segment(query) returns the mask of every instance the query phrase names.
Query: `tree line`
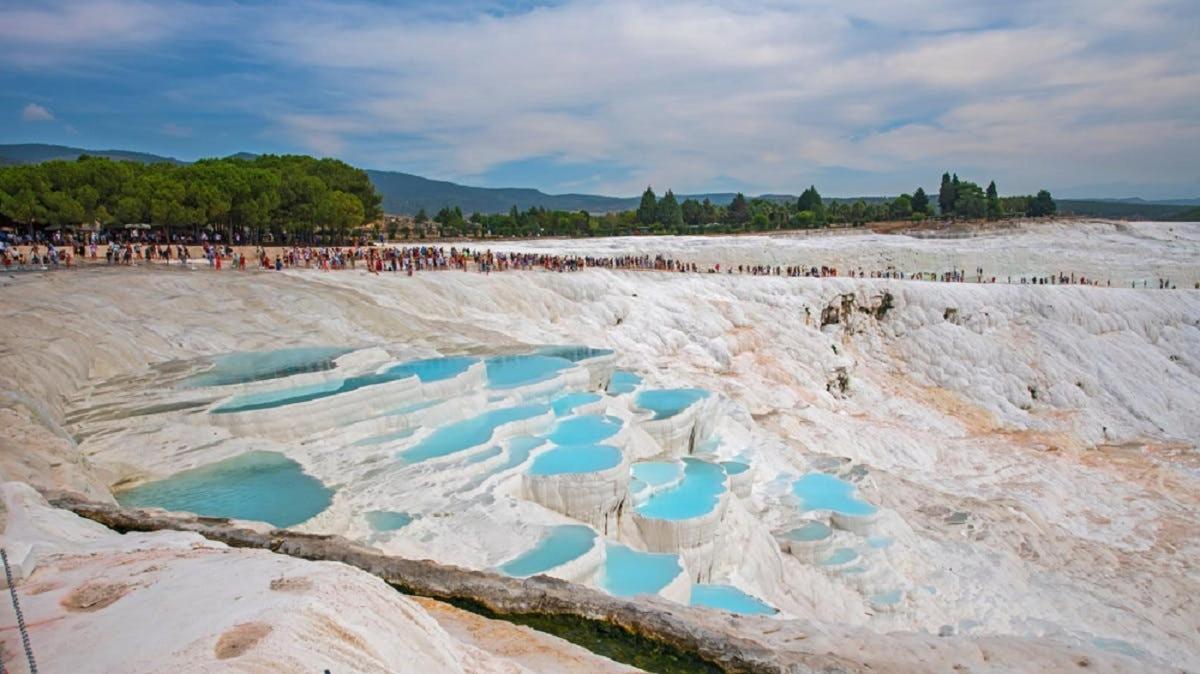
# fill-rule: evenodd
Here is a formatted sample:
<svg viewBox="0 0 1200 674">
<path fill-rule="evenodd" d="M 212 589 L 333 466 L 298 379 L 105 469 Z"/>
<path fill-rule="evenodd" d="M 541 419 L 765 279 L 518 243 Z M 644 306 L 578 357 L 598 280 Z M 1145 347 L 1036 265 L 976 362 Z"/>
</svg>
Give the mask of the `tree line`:
<svg viewBox="0 0 1200 674">
<path fill-rule="evenodd" d="M 78 160 L 0 167 L 0 219 L 32 229 L 93 223 L 116 227 L 133 223 L 195 231 L 210 230 L 242 234 L 245 239 L 260 241 L 268 234 L 281 241 L 341 241 L 356 228 L 381 221 L 380 197 L 365 172 L 340 161 L 295 155 L 208 159 L 185 165 L 119 161 L 83 155 Z M 934 200 L 921 187 L 891 199 L 824 199 L 813 185 L 794 199 L 751 199 L 738 192 L 727 205 L 689 198 L 680 201 L 670 189 L 660 197 L 648 186 L 636 209 L 602 214 L 531 207 L 523 212 L 514 207 L 507 213 L 464 215 L 458 206 L 446 206 L 431 217 L 422 209 L 411 219 L 383 218 L 383 228 L 388 237 L 461 236 L 485 237 L 564 236 L 576 237 L 640 234 L 726 233 L 861 225 L 873 221 L 943 218 L 992 218 L 1053 215 L 1057 207 L 1046 189 L 1035 195 L 999 197 L 994 180 L 985 188 L 946 172 Z"/>
<path fill-rule="evenodd" d="M 660 197 L 648 186 L 636 209 L 597 215 L 582 211 L 555 211 L 535 206 L 520 212 L 514 205 L 507 214 L 473 214 L 468 217 L 458 207 L 445 206 L 431 218 L 423 208 L 413 219 L 414 228 L 406 228 L 396 221 L 388 223 L 388 236 L 423 236 L 428 233 L 441 236 L 504 237 L 551 236 L 581 237 L 638 234 L 730 233 L 861 225 L 870 222 L 897 220 L 919 221 L 931 217 L 976 219 L 1052 215 L 1057 210 L 1049 192 L 1042 189 L 1037 195 L 999 197 L 994 180 L 985 189 L 946 173 L 935 202 L 921 187 L 892 199 L 824 199 L 813 185 L 794 200 L 750 199 L 738 192 L 728 204 L 716 204 L 708 200 L 684 199 L 681 203 L 670 189 Z"/>
<path fill-rule="evenodd" d="M 75 161 L 51 161 L 37 164 L 0 167 L 0 217 L 27 228 L 66 227 L 95 223 L 108 228 L 141 223 L 164 228 L 221 231 L 257 240 L 269 232 L 279 240 L 310 240 L 317 233 L 339 240 L 355 228 L 381 217 L 380 198 L 365 172 L 337 160 L 295 155 L 261 155 L 251 159 L 236 158 L 206 159 L 185 165 L 163 163 L 147 164 L 82 155 Z"/>
</svg>

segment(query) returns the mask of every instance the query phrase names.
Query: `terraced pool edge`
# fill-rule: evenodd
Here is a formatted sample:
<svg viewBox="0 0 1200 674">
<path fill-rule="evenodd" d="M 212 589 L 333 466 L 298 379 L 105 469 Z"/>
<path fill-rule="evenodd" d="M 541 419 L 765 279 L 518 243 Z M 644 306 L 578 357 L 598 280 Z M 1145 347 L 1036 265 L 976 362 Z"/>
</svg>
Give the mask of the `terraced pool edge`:
<svg viewBox="0 0 1200 674">
<path fill-rule="evenodd" d="M 234 547 L 263 549 L 311 561 L 338 561 L 371 573 L 403 593 L 440 600 L 494 618 L 503 619 L 555 635 L 613 659 L 656 672 L 785 672 L 788 668 L 777 654 L 740 634 L 719 631 L 708 625 L 692 622 L 666 608 L 614 597 L 593 589 L 544 576 L 520 579 L 421 560 L 412 560 L 385 555 L 337 536 L 308 534 L 278 529 L 263 533 L 237 526 L 228 519 L 145 511 L 88 501 L 66 491 L 45 491 L 47 501 L 119 532 L 170 530 L 189 531 Z"/>
</svg>

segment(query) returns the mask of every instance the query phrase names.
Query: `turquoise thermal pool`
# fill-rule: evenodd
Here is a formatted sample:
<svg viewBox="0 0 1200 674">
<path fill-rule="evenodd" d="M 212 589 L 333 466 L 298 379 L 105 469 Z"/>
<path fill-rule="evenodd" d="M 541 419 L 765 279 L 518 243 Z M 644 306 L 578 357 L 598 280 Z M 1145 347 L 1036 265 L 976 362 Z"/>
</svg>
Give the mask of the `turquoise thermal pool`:
<svg viewBox="0 0 1200 674">
<path fill-rule="evenodd" d="M 497 356 L 485 360 L 489 388 L 502 389 L 523 386 L 548 380 L 562 371 L 574 366 L 573 362 L 564 358 L 534 354 L 536 355 L 525 355 Z"/>
<path fill-rule="evenodd" d="M 320 399 L 354 391 L 366 387 L 414 377 L 423 382 L 436 381 L 463 373 L 476 359 L 461 357 L 450 357 L 407 362 L 389 368 L 377 373 L 363 374 L 316 384 L 275 391 L 270 391 L 238 396 L 212 411 L 217 414 L 244 412 L 280 407 Z"/>
<path fill-rule="evenodd" d="M 643 381 L 641 377 L 631 372 L 625 371 L 615 371 L 611 377 L 607 389 L 610 394 L 623 394 L 633 392 Z"/>
<path fill-rule="evenodd" d="M 412 515 L 403 512 L 389 511 L 373 511 L 366 513 L 365 517 L 369 525 L 377 532 L 392 531 L 400 529 L 411 523 L 414 519 Z"/>
<path fill-rule="evenodd" d="M 478 358 L 463 356 L 443 357 L 425 359 L 406 362 L 386 369 L 384 373 L 399 378 L 415 376 L 422 382 L 429 382 L 445 380 L 459 375 L 467 371 L 471 365 L 480 362 Z"/>
<path fill-rule="evenodd" d="M 634 478 L 652 487 L 660 487 L 675 483 L 682 479 L 684 470 L 684 464 L 674 461 L 647 461 L 635 463 L 631 467 L 631 471 Z"/>
<path fill-rule="evenodd" d="M 596 415 L 583 415 L 560 420 L 547 436 L 548 440 L 558 445 L 572 445 L 597 443 L 616 434 L 622 426 L 621 420 L 615 417 Z"/>
<path fill-rule="evenodd" d="M 838 548 L 828 556 L 818 561 L 818 564 L 824 566 L 840 566 L 848 564 L 858 559 L 859 555 L 856 551 L 850 548 Z"/>
<path fill-rule="evenodd" d="M 565 359 L 573 362 L 577 362 L 602 356 L 612 355 L 614 351 L 610 349 L 573 345 L 563 345 L 561 346 L 549 346 L 538 350 L 539 355 L 547 356 Z"/>
<path fill-rule="evenodd" d="M 792 491 L 801 501 L 805 510 L 828 510 L 851 516 L 867 516 L 875 514 L 878 509 L 873 505 L 857 498 L 855 486 L 834 476 L 823 473 L 810 473 L 793 482 Z"/>
<path fill-rule="evenodd" d="M 439 427 L 412 447 L 398 453 L 396 457 L 410 464 L 459 452 L 488 442 L 497 428 L 505 424 L 528 419 L 547 414 L 550 410 L 549 405 L 529 404 L 491 410 L 478 416 Z"/>
<path fill-rule="evenodd" d="M 469 464 L 482 462 L 503 454 L 505 455 L 505 459 L 476 477 L 465 486 L 464 491 L 476 488 L 492 476 L 517 467 L 527 461 L 532 450 L 546 442 L 544 438 L 525 436 L 519 436 L 511 439 L 508 443 L 507 451 L 495 446 L 473 455 L 465 462 Z"/>
<path fill-rule="evenodd" d="M 159 481 L 147 483 L 115 495 L 121 505 L 131 507 L 157 507 L 174 511 L 186 511 L 206 516 L 262 521 L 281 528 L 297 525 L 324 511 L 331 503 L 332 491 L 315 478 L 303 472 L 299 464 L 279 453 L 255 451 L 196 469 L 185 471 Z"/>
<path fill-rule="evenodd" d="M 635 506 L 636 512 L 644 517 L 671 520 L 680 520 L 694 518 L 711 512 L 718 502 L 719 497 L 725 490 L 724 482 L 726 478 L 724 471 L 721 466 L 692 458 L 684 458 L 684 473 L 682 481 L 676 485 L 650 495 L 645 501 Z"/>
<path fill-rule="evenodd" d="M 695 584 L 692 589 L 690 605 L 720 609 L 731 613 L 757 615 L 773 615 L 778 611 L 764 602 L 730 585 L 709 584 Z"/>
<path fill-rule="evenodd" d="M 642 391 L 635 397 L 635 404 L 640 408 L 653 412 L 655 420 L 670 418 L 680 413 L 688 407 L 709 395 L 708 391 L 691 388 L 682 388 L 678 389 L 655 389 Z"/>
<path fill-rule="evenodd" d="M 812 521 L 789 531 L 785 534 L 786 538 L 797 541 L 808 542 L 823 540 L 830 537 L 832 533 L 831 527 L 822 522 Z"/>
<path fill-rule="evenodd" d="M 527 577 L 547 571 L 578 558 L 589 551 L 596 543 L 596 532 L 589 527 L 582 525 L 563 525 L 553 527 L 534 547 L 500 566 L 499 570 L 507 575 L 515 577 Z"/>
<path fill-rule="evenodd" d="M 556 416 L 562 417 L 567 416 L 577 407 L 599 401 L 602 397 L 600 394 L 592 392 L 584 392 L 574 392 L 565 394 L 554 399 L 551 404 Z"/>
<path fill-rule="evenodd" d="M 720 463 L 724 468 L 727 474 L 731 476 L 740 474 L 746 472 L 750 467 L 748 464 L 737 461 L 725 461 Z"/>
<path fill-rule="evenodd" d="M 326 371 L 335 367 L 335 359 L 353 350 L 341 347 L 299 347 L 266 351 L 230 353 L 212 358 L 212 367 L 185 380 L 182 385 L 190 387 L 220 386 L 261 381 L 310 372 Z"/>
<path fill-rule="evenodd" d="M 605 445 L 575 445 L 553 448 L 535 458 L 529 471 L 530 474 L 543 476 L 565 474 L 589 473 L 609 469 L 620 464 L 622 455 L 619 449 Z"/>
<path fill-rule="evenodd" d="M 606 546 L 606 559 L 600 583 L 604 590 L 616 596 L 630 597 L 642 594 L 654 594 L 659 592 L 680 574 L 682 570 L 678 555 L 642 552 L 618 544 L 610 543 Z"/>
</svg>

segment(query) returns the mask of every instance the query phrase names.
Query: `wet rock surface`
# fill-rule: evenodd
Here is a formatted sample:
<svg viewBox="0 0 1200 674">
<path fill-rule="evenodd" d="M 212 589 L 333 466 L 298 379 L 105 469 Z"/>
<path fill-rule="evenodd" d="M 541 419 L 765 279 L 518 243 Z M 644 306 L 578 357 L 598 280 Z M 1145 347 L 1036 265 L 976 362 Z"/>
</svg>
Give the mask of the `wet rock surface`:
<svg viewBox="0 0 1200 674">
<path fill-rule="evenodd" d="M 1028 671 L 1074 671 L 1079 661 L 1087 661 L 1089 671 L 1123 672 L 1130 662 L 1094 650 L 1065 648 L 1049 641 L 1001 637 L 955 639 L 951 635 L 893 634 L 884 636 L 850 628 L 831 628 L 799 620 L 782 621 L 750 616 L 736 616 L 681 606 L 654 597 L 628 601 L 544 575 L 521 580 L 486 572 L 385 555 L 337 536 L 314 535 L 283 530 L 255 531 L 231 520 L 125 508 L 89 501 L 67 491 L 46 492 L 49 503 L 120 532 L 173 530 L 193 532 L 233 547 L 263 549 L 307 560 L 340 562 L 373 574 L 404 593 L 437 599 L 509 619 L 545 616 L 580 620 L 617 628 L 631 637 L 645 639 L 699 658 L 707 663 L 727 672 L 821 672 L 1010 671 L 1015 665 Z M 250 634 L 230 638 L 225 653 L 237 653 L 254 645 Z"/>
</svg>

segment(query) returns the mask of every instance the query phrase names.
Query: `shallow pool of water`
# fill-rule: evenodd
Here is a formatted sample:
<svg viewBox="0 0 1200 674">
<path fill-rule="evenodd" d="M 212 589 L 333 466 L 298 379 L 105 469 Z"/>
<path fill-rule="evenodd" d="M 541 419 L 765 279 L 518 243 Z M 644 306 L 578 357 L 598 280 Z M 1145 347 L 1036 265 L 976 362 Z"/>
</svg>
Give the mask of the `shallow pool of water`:
<svg viewBox="0 0 1200 674">
<path fill-rule="evenodd" d="M 299 464 L 279 453 L 255 451 L 196 469 L 185 471 L 159 481 L 147 483 L 115 495 L 121 505 L 131 507 L 157 507 L 175 511 L 186 511 L 206 516 L 262 521 L 281 528 L 297 525 L 324 511 L 331 503 L 332 491 L 315 478 L 303 472 Z"/>
<path fill-rule="evenodd" d="M 572 392 L 560 396 L 554 399 L 551 404 L 556 416 L 562 417 L 568 415 L 577 407 L 595 402 L 601 399 L 602 395 L 592 392 Z"/>
<path fill-rule="evenodd" d="M 183 385 L 189 387 L 219 386 L 269 380 L 303 373 L 329 370 L 335 367 L 335 359 L 353 350 L 342 347 L 299 347 L 266 351 L 242 352 L 220 355 L 212 358 L 212 368 L 184 380 Z"/>
<path fill-rule="evenodd" d="M 464 465 L 471 465 L 483 462 L 500 455 L 505 451 L 499 446 L 493 446 L 481 451 L 470 454 L 463 462 Z"/>
<path fill-rule="evenodd" d="M 533 354 L 522 355 L 500 356 L 489 358 L 485 361 L 489 388 L 504 389 L 527 385 L 547 380 L 574 365 L 570 360 L 558 357 Z"/>
<path fill-rule="evenodd" d="M 527 461 L 533 449 L 540 446 L 546 442 L 543 438 L 527 436 L 518 436 L 509 440 L 507 448 L 493 447 L 473 455 L 466 463 L 470 464 L 477 463 L 503 454 L 505 458 L 464 485 L 461 491 L 467 491 L 477 488 L 490 478 L 505 471 L 518 467 Z"/>
<path fill-rule="evenodd" d="M 731 476 L 743 473 L 749 470 L 750 466 L 746 463 L 738 461 L 725 461 L 720 463 L 724 468 L 727 474 Z"/>
<path fill-rule="evenodd" d="M 823 540 L 831 536 L 832 532 L 832 528 L 823 522 L 813 521 L 788 531 L 784 536 L 790 539 L 803 542 L 807 542 Z"/>
<path fill-rule="evenodd" d="M 719 497 L 725 490 L 724 481 L 726 476 L 721 466 L 692 458 L 684 458 L 684 475 L 680 483 L 651 495 L 643 502 L 635 506 L 635 511 L 645 517 L 672 520 L 678 520 L 694 518 L 711 512 L 716 505 Z"/>
<path fill-rule="evenodd" d="M 708 391 L 691 388 L 680 388 L 678 389 L 655 389 L 642 391 L 636 396 L 635 401 L 636 406 L 654 413 L 653 419 L 663 419 L 672 417 L 680 413 L 688 407 L 709 395 Z"/>
<path fill-rule="evenodd" d="M 380 372 L 363 374 L 307 386 L 237 396 L 212 412 L 216 414 L 243 412 L 274 408 L 306 402 L 351 392 L 363 388 L 414 377 L 422 381 L 431 381 L 459 374 L 468 368 L 474 359 L 462 357 L 450 357 L 408 362 L 394 366 Z"/>
<path fill-rule="evenodd" d="M 731 585 L 709 584 L 695 584 L 692 589 L 690 605 L 714 608 L 737 614 L 764 615 L 774 615 L 777 610 L 759 599 L 743 592 L 739 589 Z"/>
<path fill-rule="evenodd" d="M 683 475 L 684 464 L 676 461 L 648 461 L 635 463 L 631 467 L 631 472 L 634 478 L 652 487 L 661 487 L 679 481 Z"/>
<path fill-rule="evenodd" d="M 377 532 L 392 531 L 400 529 L 410 524 L 413 520 L 413 516 L 405 512 L 391 511 L 372 511 L 366 513 L 365 517 L 369 525 Z"/>
<path fill-rule="evenodd" d="M 898 589 L 869 596 L 869 602 L 876 605 L 887 606 L 899 604 L 903 598 L 904 594 L 903 590 Z"/>
<path fill-rule="evenodd" d="M 467 371 L 471 365 L 480 362 L 478 358 L 462 356 L 442 357 L 410 361 L 387 368 L 384 372 L 397 378 L 416 376 L 421 382 L 430 382 L 443 380 L 455 377 Z"/>
<path fill-rule="evenodd" d="M 545 476 L 550 475 L 587 473 L 605 470 L 619 465 L 622 458 L 620 450 L 614 447 L 605 445 L 573 445 L 556 447 L 536 457 L 529 470 L 529 474 Z"/>
<path fill-rule="evenodd" d="M 530 404 L 491 410 L 478 416 L 452 423 L 439 428 L 410 448 L 398 453 L 396 457 L 408 463 L 415 463 L 451 454 L 483 444 L 490 440 L 497 427 L 501 425 L 535 417 L 548 413 L 550 409 L 548 405 Z"/>
<path fill-rule="evenodd" d="M 564 419 L 558 422 L 547 436 L 548 440 L 558 445 L 576 445 L 597 443 L 616 434 L 621 429 L 622 421 L 617 417 L 598 415 L 583 415 Z"/>
<path fill-rule="evenodd" d="M 625 597 L 658 593 L 683 571 L 678 555 L 642 552 L 614 543 L 609 543 L 606 547 L 606 559 L 600 582 L 602 588 L 613 595 Z"/>
<path fill-rule="evenodd" d="M 538 350 L 539 355 L 561 358 L 575 362 L 581 361 L 602 356 L 612 355 L 615 352 L 611 349 L 572 345 L 564 345 L 560 346 L 549 346 Z"/>
<path fill-rule="evenodd" d="M 610 394 L 623 394 L 633 392 L 643 381 L 641 377 L 634 373 L 626 371 L 615 371 L 611 377 L 607 389 Z"/>
<path fill-rule="evenodd" d="M 596 544 L 596 532 L 589 527 L 582 525 L 562 525 L 553 527 L 539 541 L 534 547 L 500 566 L 499 570 L 507 575 L 518 577 L 526 577 L 545 572 L 577 558 L 588 552 Z"/>
<path fill-rule="evenodd" d="M 805 510 L 829 510 L 851 516 L 863 516 L 875 514 L 878 509 L 873 505 L 857 498 L 855 485 L 825 473 L 809 473 L 794 482 L 792 488 L 794 494 L 799 497 Z"/>
</svg>

